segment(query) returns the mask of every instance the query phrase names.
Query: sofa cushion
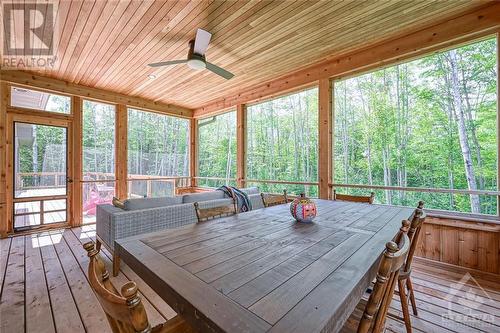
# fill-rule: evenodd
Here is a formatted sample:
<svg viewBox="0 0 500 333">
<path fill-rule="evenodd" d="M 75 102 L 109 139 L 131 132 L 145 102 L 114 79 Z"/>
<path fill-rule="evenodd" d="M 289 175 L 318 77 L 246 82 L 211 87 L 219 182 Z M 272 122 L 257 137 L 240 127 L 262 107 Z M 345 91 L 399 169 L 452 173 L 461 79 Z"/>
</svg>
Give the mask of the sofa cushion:
<svg viewBox="0 0 500 333">
<path fill-rule="evenodd" d="M 170 206 L 180 204 L 182 203 L 182 196 L 176 196 L 174 197 L 167 197 L 151 198 L 147 198 L 129 199 L 124 201 L 124 209 L 128 211 L 138 210 L 151 208 L 162 207 Z"/>
<path fill-rule="evenodd" d="M 183 196 L 183 203 L 190 203 L 206 201 L 211 200 L 215 200 L 222 199 L 226 197 L 223 191 L 215 190 L 216 191 L 203 192 L 201 193 L 187 194 Z"/>
<path fill-rule="evenodd" d="M 260 194 L 259 188 L 257 187 L 249 187 L 247 188 L 241 188 L 240 191 L 241 191 L 247 194 L 247 195 Z"/>
</svg>

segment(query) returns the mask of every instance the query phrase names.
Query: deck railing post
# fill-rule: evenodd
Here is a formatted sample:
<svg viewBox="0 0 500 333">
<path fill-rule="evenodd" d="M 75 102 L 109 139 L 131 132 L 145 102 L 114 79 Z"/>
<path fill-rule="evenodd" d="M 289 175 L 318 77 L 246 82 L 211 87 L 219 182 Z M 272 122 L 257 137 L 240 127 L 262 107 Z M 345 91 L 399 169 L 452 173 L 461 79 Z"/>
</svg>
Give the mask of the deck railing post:
<svg viewBox="0 0 500 333">
<path fill-rule="evenodd" d="M 237 164 L 237 187 L 241 188 L 245 187 L 246 169 L 246 162 L 247 132 L 247 109 L 245 104 L 238 104 L 237 107 L 237 156 L 236 160 Z"/>
<path fill-rule="evenodd" d="M 318 196 L 322 199 L 329 199 L 330 195 L 329 194 L 330 190 L 329 185 L 331 183 L 332 175 L 332 165 L 333 161 L 332 154 L 333 117 L 332 96 L 332 83 L 330 79 L 321 79 L 319 82 L 319 92 L 318 96 L 319 100 L 318 132 L 318 171 L 319 189 Z"/>
</svg>

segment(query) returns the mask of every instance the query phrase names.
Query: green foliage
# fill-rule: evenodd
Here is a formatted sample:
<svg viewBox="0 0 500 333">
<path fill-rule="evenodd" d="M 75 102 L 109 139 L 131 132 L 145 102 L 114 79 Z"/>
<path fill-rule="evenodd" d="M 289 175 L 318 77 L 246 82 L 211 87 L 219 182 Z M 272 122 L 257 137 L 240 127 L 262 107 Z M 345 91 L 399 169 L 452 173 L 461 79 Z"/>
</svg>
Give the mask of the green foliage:
<svg viewBox="0 0 500 333">
<path fill-rule="evenodd" d="M 490 39 L 453 50 L 436 54 L 414 61 L 390 67 L 335 83 L 335 183 L 455 189 L 497 190 L 496 101 L 496 39 Z M 418 200 L 427 201 L 427 207 L 459 211 L 474 211 L 489 214 L 496 214 L 496 198 L 492 196 L 477 196 L 395 191 L 378 191 L 376 199 L 380 202 L 414 206 Z M 351 193 L 365 193 L 367 190 L 350 190 Z M 474 175 L 473 179 L 467 179 L 467 172 Z M 480 206 L 475 207 L 474 199 L 478 201 Z M 464 121 L 461 128 L 460 119 Z"/>
<path fill-rule="evenodd" d="M 201 180 L 197 183 L 201 186 L 209 186 L 216 187 L 225 184 L 234 185 L 235 181 L 229 181 L 229 179 L 236 178 L 236 112 L 232 111 L 215 117 L 201 120 L 198 123 L 198 139 L 199 144 L 198 151 L 198 171 L 200 177 L 211 177 L 226 178 L 226 181 L 212 180 Z"/>
<path fill-rule="evenodd" d="M 115 107 L 111 105 L 85 100 L 83 103 L 83 133 L 82 137 L 83 143 L 83 164 L 84 180 L 109 179 L 114 179 L 115 165 Z"/>
<path fill-rule="evenodd" d="M 317 166 L 318 162 L 318 89 L 314 88 L 268 101 L 248 107 L 247 122 L 247 168 L 246 175 L 248 179 L 317 182 L 318 176 Z M 258 184 L 262 191 L 281 192 L 283 188 L 287 188 L 290 193 L 306 192 L 310 196 L 317 196 L 317 186 L 303 186 L 263 184 Z"/>
<path fill-rule="evenodd" d="M 131 109 L 128 110 L 128 174 L 132 176 L 137 175 L 162 176 L 185 176 L 189 175 L 189 120 Z"/>
</svg>

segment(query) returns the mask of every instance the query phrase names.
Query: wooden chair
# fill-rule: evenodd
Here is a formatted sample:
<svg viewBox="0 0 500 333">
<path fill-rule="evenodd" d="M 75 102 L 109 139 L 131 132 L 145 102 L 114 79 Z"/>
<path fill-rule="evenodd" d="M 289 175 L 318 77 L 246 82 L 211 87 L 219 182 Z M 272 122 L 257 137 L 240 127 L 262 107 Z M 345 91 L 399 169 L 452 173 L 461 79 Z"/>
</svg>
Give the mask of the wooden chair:
<svg viewBox="0 0 500 333">
<path fill-rule="evenodd" d="M 233 197 L 233 203 L 229 205 L 215 207 L 209 208 L 199 208 L 199 203 L 195 201 L 194 205 L 198 222 L 202 222 L 219 217 L 229 216 L 237 214 L 237 206 L 236 201 Z"/>
<path fill-rule="evenodd" d="M 362 300 L 347 321 L 341 331 L 345 333 L 351 332 L 364 333 L 378 333 L 383 331 L 387 314 L 395 289 L 396 283 L 401 270 L 405 263 L 406 258 L 410 248 L 410 241 L 407 232 L 411 222 L 404 220 L 400 229 L 392 241 L 387 243 L 380 262 L 376 279 L 372 292 L 366 302 Z"/>
<path fill-rule="evenodd" d="M 172 333 L 176 332 L 183 333 L 193 332 L 192 328 L 179 316 L 173 318 L 164 323 L 151 328 L 145 309 L 139 296 L 137 287 L 135 282 L 129 281 L 123 285 L 119 293 L 109 279 L 109 275 L 102 260 L 99 257 L 99 250 L 95 247 L 93 242 L 88 242 L 83 245 L 90 259 L 88 269 L 88 276 L 90 285 L 97 297 L 105 313 L 113 333 L 132 333 L 136 332 L 147 333 Z"/>
<path fill-rule="evenodd" d="M 289 203 L 286 189 L 284 190 L 283 191 L 283 195 L 279 194 L 267 194 L 261 193 L 261 196 L 264 207 L 269 207 L 287 203 Z"/>
<path fill-rule="evenodd" d="M 373 192 L 370 193 L 370 196 L 356 196 L 354 195 L 338 194 L 335 189 L 333 192 L 333 200 L 347 201 L 365 203 L 373 204 L 375 193 Z"/>
<path fill-rule="evenodd" d="M 426 216 L 425 212 L 423 210 L 424 203 L 420 201 L 417 207 L 410 217 L 410 228 L 408 234 L 410 242 L 410 247 L 407 259 L 398 276 L 398 291 L 400 298 L 405 326 L 408 333 L 412 332 L 411 319 L 410 317 L 408 304 L 411 303 L 414 315 L 418 315 L 414 293 L 411 277 L 411 267 L 413 258 L 418 244 L 421 228 L 425 220 Z"/>
</svg>

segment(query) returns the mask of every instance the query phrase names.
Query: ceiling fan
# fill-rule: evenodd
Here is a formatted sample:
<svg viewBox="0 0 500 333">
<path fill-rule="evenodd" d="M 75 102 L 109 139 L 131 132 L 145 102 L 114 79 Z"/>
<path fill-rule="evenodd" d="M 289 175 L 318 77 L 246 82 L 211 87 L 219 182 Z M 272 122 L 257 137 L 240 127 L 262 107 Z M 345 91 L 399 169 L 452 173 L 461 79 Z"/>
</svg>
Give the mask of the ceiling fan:
<svg viewBox="0 0 500 333">
<path fill-rule="evenodd" d="M 205 53 L 208 47 L 212 34 L 204 30 L 199 28 L 197 31 L 195 39 L 189 42 L 189 50 L 187 59 L 183 60 L 175 60 L 162 62 L 152 63 L 147 66 L 154 67 L 159 67 L 171 65 L 187 63 L 190 68 L 197 70 L 207 69 L 220 76 L 226 79 L 230 79 L 235 75 L 228 71 L 211 63 L 206 61 Z"/>
</svg>

